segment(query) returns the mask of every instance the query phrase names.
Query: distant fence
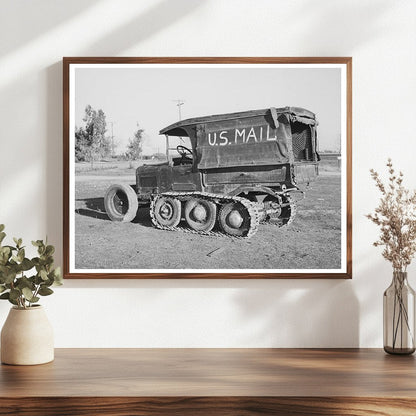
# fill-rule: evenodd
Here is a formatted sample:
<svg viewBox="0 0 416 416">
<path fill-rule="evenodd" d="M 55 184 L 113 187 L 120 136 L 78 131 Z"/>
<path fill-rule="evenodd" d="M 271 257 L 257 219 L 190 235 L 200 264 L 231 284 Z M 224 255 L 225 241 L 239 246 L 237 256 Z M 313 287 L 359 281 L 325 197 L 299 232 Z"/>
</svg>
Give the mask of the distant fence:
<svg viewBox="0 0 416 416">
<path fill-rule="evenodd" d="M 98 162 L 94 162 L 92 166 L 90 162 L 76 162 L 75 165 L 75 172 L 81 172 L 95 170 L 104 170 L 117 169 L 118 165 L 117 161 L 113 162 L 114 161 L 110 162 L 96 161 Z"/>
<path fill-rule="evenodd" d="M 341 153 L 329 153 L 325 152 L 323 153 L 319 153 L 319 155 L 321 159 L 320 165 L 325 168 L 325 166 L 334 169 L 334 168 L 339 169 L 341 168 L 341 163 L 342 159 L 341 157 Z"/>
<path fill-rule="evenodd" d="M 340 159 L 341 157 L 341 153 L 319 153 L 320 156 L 322 160 L 325 159 Z"/>
</svg>

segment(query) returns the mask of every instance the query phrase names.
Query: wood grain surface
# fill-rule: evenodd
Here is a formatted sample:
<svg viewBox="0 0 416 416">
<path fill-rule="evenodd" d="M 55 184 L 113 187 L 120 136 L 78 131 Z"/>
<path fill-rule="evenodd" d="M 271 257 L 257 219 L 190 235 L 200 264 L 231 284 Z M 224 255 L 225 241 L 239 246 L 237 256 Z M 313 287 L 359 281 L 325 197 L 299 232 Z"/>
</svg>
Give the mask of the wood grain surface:
<svg viewBox="0 0 416 416">
<path fill-rule="evenodd" d="M 227 415 L 254 415 L 258 414 L 277 415 L 416 415 L 416 366 L 414 356 L 390 356 L 377 349 L 147 349 L 57 349 L 55 362 L 39 366 L 14 366 L 2 365 L 0 369 L 0 414 L 37 415 Z"/>
<path fill-rule="evenodd" d="M 217 398 L 209 397 L 161 397 L 157 398 L 151 397 L 80 397 L 40 398 L 26 397 L 16 403 L 16 399 L 0 399 L 0 415 L 39 416 L 62 416 L 77 415 L 92 416 L 96 415 L 125 416 L 135 415 L 140 416 L 253 416 L 261 415 L 280 416 L 371 416 L 379 415 L 390 416 L 414 416 L 416 412 L 416 405 L 414 399 L 404 398 L 358 398 L 296 397 L 290 398 L 268 397 L 221 397 Z"/>
</svg>

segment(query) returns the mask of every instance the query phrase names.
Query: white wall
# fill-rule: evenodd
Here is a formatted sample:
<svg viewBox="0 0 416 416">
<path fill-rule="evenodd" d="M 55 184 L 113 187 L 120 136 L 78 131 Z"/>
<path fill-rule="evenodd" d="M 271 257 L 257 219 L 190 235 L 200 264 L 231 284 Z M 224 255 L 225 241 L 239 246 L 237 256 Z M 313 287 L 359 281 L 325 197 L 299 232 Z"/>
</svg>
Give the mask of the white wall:
<svg viewBox="0 0 416 416">
<path fill-rule="evenodd" d="M 408 186 L 416 187 L 414 156 L 416 152 L 415 118 L 416 108 L 416 2 L 392 0 L 258 0 L 200 1 L 190 0 L 162 1 L 72 0 L 0 0 L 0 221 L 5 223 L 10 234 L 23 237 L 27 241 L 47 235 L 57 246 L 59 263 L 62 256 L 62 56 L 353 56 L 353 163 L 354 273 L 352 281 L 298 280 L 255 281 L 153 280 L 104 281 L 72 280 L 43 302 L 56 330 L 56 347 L 378 347 L 382 345 L 382 293 L 389 283 L 391 275 L 390 267 L 371 244 L 378 231 L 363 216 L 375 207 L 377 194 L 367 172 L 371 166 L 381 171 L 388 155 L 404 171 Z M 0 306 L 0 325 L 5 320 L 9 305 L 5 301 Z M 414 266 L 410 280 L 416 288 Z"/>
</svg>

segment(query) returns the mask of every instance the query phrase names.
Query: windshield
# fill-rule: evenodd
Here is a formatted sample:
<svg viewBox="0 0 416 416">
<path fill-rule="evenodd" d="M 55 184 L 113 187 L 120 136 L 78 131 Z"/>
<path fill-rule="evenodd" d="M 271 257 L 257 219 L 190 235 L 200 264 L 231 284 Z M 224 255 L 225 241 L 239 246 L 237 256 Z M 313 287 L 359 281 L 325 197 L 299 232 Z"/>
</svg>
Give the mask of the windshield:
<svg viewBox="0 0 416 416">
<path fill-rule="evenodd" d="M 183 137 L 169 136 L 169 141 L 168 139 L 169 146 L 168 151 L 169 159 L 176 158 L 180 157 L 183 152 L 183 147 L 184 147 L 192 151 L 192 146 L 191 141 L 189 137 Z M 188 157 L 192 156 L 188 151 Z M 177 146 L 182 146 L 182 147 L 177 148 L 179 147 Z"/>
</svg>

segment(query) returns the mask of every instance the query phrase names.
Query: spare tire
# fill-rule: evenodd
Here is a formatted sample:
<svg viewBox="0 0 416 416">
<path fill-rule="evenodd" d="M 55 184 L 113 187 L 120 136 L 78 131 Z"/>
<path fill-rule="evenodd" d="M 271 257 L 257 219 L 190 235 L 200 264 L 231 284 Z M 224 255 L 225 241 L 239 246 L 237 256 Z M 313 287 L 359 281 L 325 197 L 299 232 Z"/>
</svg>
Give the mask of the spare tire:
<svg viewBox="0 0 416 416">
<path fill-rule="evenodd" d="M 129 222 L 133 220 L 137 216 L 138 204 L 137 195 L 130 185 L 122 184 L 115 184 L 110 186 L 106 192 L 104 199 L 105 210 L 107 214 L 112 221 Z"/>
</svg>

